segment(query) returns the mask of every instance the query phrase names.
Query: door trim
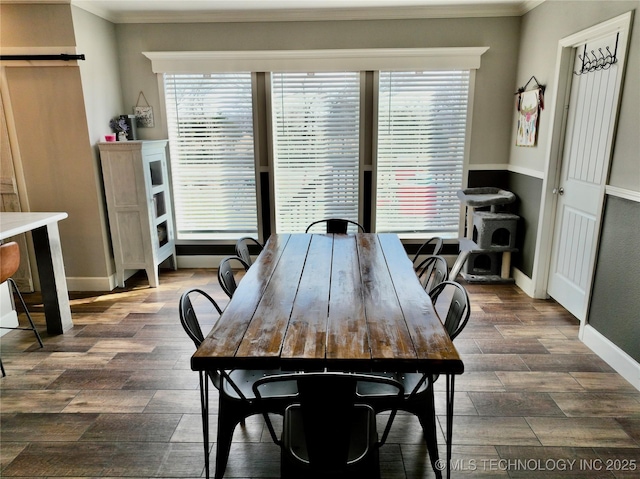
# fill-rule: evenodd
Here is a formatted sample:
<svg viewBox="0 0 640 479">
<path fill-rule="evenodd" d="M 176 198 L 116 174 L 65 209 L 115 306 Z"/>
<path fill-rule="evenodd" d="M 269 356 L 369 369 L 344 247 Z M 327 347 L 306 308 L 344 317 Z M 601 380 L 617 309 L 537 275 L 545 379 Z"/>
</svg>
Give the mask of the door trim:
<svg viewBox="0 0 640 479">
<path fill-rule="evenodd" d="M 558 43 L 555 73 L 555 88 L 552 94 L 550 138 L 545 155 L 545 174 L 543 179 L 541 205 L 533 267 L 533 297 L 538 298 L 548 298 L 547 289 L 549 280 L 557 202 L 557 197 L 553 191 L 558 183 L 561 172 L 566 124 L 572 79 L 575 48 L 586 42 L 614 33 L 620 33 L 619 45 L 626 45 L 625 55 L 621 60 L 621 82 L 616 101 L 619 107 L 624 79 L 631 24 L 634 12 L 631 11 L 561 39 Z M 602 208 L 605 188 L 603 186 L 600 200 L 600 207 L 596 221 L 596 231 L 600 231 L 602 220 Z M 607 179 L 611 161 L 611 153 L 603 176 Z M 590 297 L 593 278 L 593 269 L 586 296 Z M 586 318 L 581 318 L 580 336 L 582 336 Z M 599 232 L 595 239 L 595 253 L 599 249 Z M 616 115 L 615 123 L 619 120 Z"/>
</svg>

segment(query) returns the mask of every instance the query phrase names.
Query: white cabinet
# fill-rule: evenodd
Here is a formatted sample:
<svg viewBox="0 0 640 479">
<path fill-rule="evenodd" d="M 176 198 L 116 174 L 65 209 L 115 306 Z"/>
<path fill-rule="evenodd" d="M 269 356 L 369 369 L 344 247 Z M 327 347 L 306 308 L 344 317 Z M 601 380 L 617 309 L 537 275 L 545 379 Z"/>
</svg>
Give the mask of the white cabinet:
<svg viewBox="0 0 640 479">
<path fill-rule="evenodd" d="M 158 266 L 166 260 L 170 258 L 173 269 L 177 269 L 172 213 L 172 206 L 168 182 L 166 150 L 167 140 L 156 140 L 152 141 L 99 142 L 102 170 L 116 269 L 116 281 L 118 286 L 124 287 L 125 270 L 146 270 L 151 287 L 158 287 Z"/>
</svg>

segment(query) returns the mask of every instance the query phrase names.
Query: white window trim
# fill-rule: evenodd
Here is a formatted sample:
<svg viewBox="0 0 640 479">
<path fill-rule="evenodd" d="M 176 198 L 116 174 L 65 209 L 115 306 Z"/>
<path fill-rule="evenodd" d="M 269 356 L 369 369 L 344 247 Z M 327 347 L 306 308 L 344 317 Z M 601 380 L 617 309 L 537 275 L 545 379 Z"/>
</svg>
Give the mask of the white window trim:
<svg viewBox="0 0 640 479">
<path fill-rule="evenodd" d="M 480 68 L 481 57 L 490 47 L 448 48 L 337 49 L 325 50 L 218 51 L 187 51 L 141 52 L 151 60 L 153 73 L 196 73 L 204 71 L 217 72 L 253 72 L 260 71 L 283 72 L 329 71 L 404 70 L 436 70 L 465 69 L 472 70 Z"/>
</svg>

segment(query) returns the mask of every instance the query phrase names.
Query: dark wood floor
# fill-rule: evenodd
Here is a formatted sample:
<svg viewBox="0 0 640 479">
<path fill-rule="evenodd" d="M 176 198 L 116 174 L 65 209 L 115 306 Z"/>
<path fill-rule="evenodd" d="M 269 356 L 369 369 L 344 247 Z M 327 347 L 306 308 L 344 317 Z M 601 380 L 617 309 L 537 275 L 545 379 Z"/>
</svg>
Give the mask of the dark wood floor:
<svg viewBox="0 0 640 479">
<path fill-rule="evenodd" d="M 7 377 L 0 380 L 0 477 L 70 477 L 199 478 L 203 473 L 198 377 L 188 366 L 194 348 L 179 324 L 177 309 L 179 295 L 188 287 L 201 286 L 226 305 L 213 270 L 180 270 L 161 273 L 160 288 L 150 289 L 143 273 L 128 280 L 126 288 L 106 293 L 71 294 L 74 328 L 62 336 L 44 337 L 45 349 L 39 349 L 31 332 L 11 331 L 0 340 Z M 453 477 L 527 477 L 640 478 L 640 393 L 578 340 L 578 322 L 553 301 L 531 300 L 515 286 L 468 285 L 473 307 L 470 323 L 455 342 L 465 361 L 466 371 L 456 382 Z M 254 417 L 236 431 L 226 478 L 263 478 L 279 476 L 279 450 L 273 445 L 260 417 Z M 381 451 L 382 478 L 433 478 L 418 422 L 408 414 L 397 418 L 388 443 Z M 26 295 L 42 332 L 46 329 L 37 296 Z M 440 427 L 445 427 L 443 381 L 436 383 Z M 215 438 L 216 406 L 212 405 L 212 433 Z"/>
</svg>

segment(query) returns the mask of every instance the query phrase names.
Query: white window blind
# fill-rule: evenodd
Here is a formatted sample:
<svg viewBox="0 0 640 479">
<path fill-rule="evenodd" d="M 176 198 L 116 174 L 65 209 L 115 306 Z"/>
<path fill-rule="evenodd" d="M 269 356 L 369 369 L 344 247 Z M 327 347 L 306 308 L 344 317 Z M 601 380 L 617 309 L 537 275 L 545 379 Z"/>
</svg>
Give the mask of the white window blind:
<svg viewBox="0 0 640 479">
<path fill-rule="evenodd" d="M 394 232 L 405 238 L 429 235 L 445 237 L 457 237 L 460 217 L 460 204 L 456 193 L 462 186 L 470 76 L 469 71 L 427 71 L 423 72 L 380 72 L 379 87 L 377 166 L 376 232 Z"/>
<path fill-rule="evenodd" d="M 252 102 L 252 82 L 250 73 L 216 73 L 212 74 L 164 74 L 164 80 L 171 161 L 177 240 L 228 240 L 247 235 L 257 236 L 257 213 Z"/>
<path fill-rule="evenodd" d="M 320 73 L 272 73 L 272 124 L 276 230 L 280 232 L 302 232 L 313 221 L 331 217 L 358 220 L 360 77 L 358 72 Z"/>
</svg>

